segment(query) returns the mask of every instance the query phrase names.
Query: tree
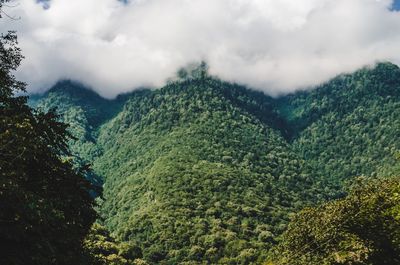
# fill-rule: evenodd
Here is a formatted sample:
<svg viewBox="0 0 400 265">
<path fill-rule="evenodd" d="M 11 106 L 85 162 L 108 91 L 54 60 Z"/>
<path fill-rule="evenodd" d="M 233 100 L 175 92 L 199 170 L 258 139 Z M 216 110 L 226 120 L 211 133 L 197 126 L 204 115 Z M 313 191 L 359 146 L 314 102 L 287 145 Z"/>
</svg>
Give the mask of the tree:
<svg viewBox="0 0 400 265">
<path fill-rule="evenodd" d="M 0 36 L 0 210 L 0 238 L 1 246 L 0 264 L 20 265 L 33 264 L 43 265 L 50 264 L 80 264 L 84 255 L 81 247 L 83 239 L 97 215 L 93 209 L 94 201 L 89 192 L 92 188 L 91 184 L 84 178 L 86 168 L 74 168 L 72 161 L 66 158 L 68 154 L 67 142 L 70 136 L 66 125 L 58 121 L 58 117 L 54 111 L 44 112 L 36 112 L 27 105 L 27 97 L 17 95 L 25 90 L 25 84 L 17 80 L 13 74 L 23 58 L 17 44 L 17 37 L 14 31 Z M 2 0 L 0 4 L 0 9 L 7 0 Z"/>
<path fill-rule="evenodd" d="M 110 236 L 108 230 L 104 227 L 97 223 L 95 223 L 92 227 L 89 233 L 84 242 L 84 248 L 88 255 L 89 260 L 88 264 L 93 265 L 134 265 L 141 261 L 142 253 L 139 247 L 132 246 L 125 243 L 119 243 L 115 241 L 115 239 Z M 148 264 L 142 262 L 143 265 Z"/>
<path fill-rule="evenodd" d="M 400 264 L 400 177 L 387 179 L 373 180 L 366 182 L 358 181 L 346 198 L 326 203 L 318 207 L 304 209 L 293 220 L 284 234 L 283 239 L 276 251 L 276 264 L 366 264 L 373 265 Z"/>
</svg>

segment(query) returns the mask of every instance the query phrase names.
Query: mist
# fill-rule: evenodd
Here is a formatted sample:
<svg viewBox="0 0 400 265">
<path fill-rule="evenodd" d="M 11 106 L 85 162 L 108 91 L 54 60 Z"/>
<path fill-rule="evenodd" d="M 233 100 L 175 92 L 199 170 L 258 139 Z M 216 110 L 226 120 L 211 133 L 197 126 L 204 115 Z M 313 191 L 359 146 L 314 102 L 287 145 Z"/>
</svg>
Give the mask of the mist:
<svg viewBox="0 0 400 265">
<path fill-rule="evenodd" d="M 239 83 L 273 96 L 285 94 L 317 85 L 339 74 L 353 71 L 361 67 L 381 61 L 400 63 L 400 12 L 393 10 L 393 1 L 389 0 L 195 0 L 140 0 L 132 1 L 102 0 L 53 0 L 44 3 L 31 0 L 18 0 L 3 9 L 7 15 L 18 19 L 11 19 L 3 15 L 0 24 L 1 31 L 16 30 L 25 58 L 16 76 L 28 84 L 28 91 L 32 93 L 43 92 L 61 79 L 71 79 L 83 83 L 105 97 L 111 98 L 121 93 L 144 87 L 160 87 L 181 68 L 194 62 L 207 61 L 210 73 L 224 80 Z"/>
</svg>

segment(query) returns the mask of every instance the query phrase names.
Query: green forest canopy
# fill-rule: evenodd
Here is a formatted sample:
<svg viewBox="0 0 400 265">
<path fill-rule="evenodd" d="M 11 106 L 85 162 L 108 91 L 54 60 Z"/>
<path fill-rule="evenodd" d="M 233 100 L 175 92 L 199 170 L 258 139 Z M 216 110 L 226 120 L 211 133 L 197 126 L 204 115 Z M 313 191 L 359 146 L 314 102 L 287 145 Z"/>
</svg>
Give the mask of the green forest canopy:
<svg viewBox="0 0 400 265">
<path fill-rule="evenodd" d="M 396 167 L 395 151 L 399 150 L 398 132 L 400 123 L 399 119 L 400 71 L 398 67 L 389 63 L 382 63 L 373 68 L 364 68 L 352 74 L 342 75 L 313 90 L 275 99 L 234 84 L 227 83 L 203 74 L 174 81 L 160 90 L 142 90 L 123 95 L 114 100 L 105 100 L 79 85 L 66 81 L 58 84 L 37 102 L 40 108 L 48 109 L 57 106 L 78 140 L 71 143 L 72 150 L 83 158 L 82 163 L 92 161 L 96 181 L 104 181 L 104 195 L 100 210 L 104 224 L 118 240 L 125 242 L 135 251 L 137 257 L 154 264 L 199 263 L 244 264 L 259 263 L 265 260 L 271 247 L 279 240 L 293 214 L 307 205 L 343 196 L 346 181 L 355 176 L 389 176 L 394 174 Z"/>
</svg>

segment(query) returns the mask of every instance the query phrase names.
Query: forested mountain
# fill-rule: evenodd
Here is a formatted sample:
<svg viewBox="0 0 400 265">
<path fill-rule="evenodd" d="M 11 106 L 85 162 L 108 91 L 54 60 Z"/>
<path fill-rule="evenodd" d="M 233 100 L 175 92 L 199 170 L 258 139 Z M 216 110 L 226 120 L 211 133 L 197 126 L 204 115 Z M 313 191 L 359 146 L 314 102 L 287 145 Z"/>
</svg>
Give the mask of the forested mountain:
<svg viewBox="0 0 400 265">
<path fill-rule="evenodd" d="M 373 176 L 390 175 L 395 172 L 395 152 L 400 149 L 399 135 L 400 117 L 400 70 L 396 65 L 382 63 L 373 68 L 362 69 L 352 74 L 342 75 L 312 90 L 275 99 L 234 84 L 227 83 L 203 74 L 177 80 L 158 90 L 139 90 L 112 100 L 106 100 L 74 82 L 61 82 L 35 102 L 37 107 L 46 109 L 57 107 L 77 139 L 71 145 L 75 154 L 92 163 L 95 174 L 104 182 L 104 193 L 100 207 L 101 221 L 119 241 L 126 242 L 132 252 L 131 258 L 141 258 L 151 264 L 257 264 L 265 261 L 269 250 L 280 238 L 293 214 L 307 205 L 342 196 L 346 180 L 362 174 Z"/>
<path fill-rule="evenodd" d="M 78 83 L 70 81 L 60 81 L 41 97 L 34 96 L 31 105 L 40 109 L 57 109 L 57 113 L 62 113 L 62 120 L 69 125 L 71 131 L 76 140 L 70 142 L 70 148 L 75 154 L 79 154 L 79 158 L 91 158 L 96 156 L 98 147 L 95 143 L 95 129 L 99 127 L 102 123 L 111 117 L 120 110 L 121 105 L 119 100 L 110 101 L 99 96 L 99 95 Z M 43 96 L 46 100 L 41 99 Z"/>
<path fill-rule="evenodd" d="M 335 183 L 359 175 L 393 175 L 392 167 L 396 165 L 395 153 L 400 149 L 399 137 L 400 133 L 400 72 L 398 66 L 388 63 L 381 63 L 372 69 L 366 68 L 358 71 L 353 74 L 342 75 L 323 85 L 314 90 L 293 95 L 280 99 L 278 108 L 290 125 L 292 132 L 292 144 L 294 151 L 307 161 L 312 169 L 313 175 L 318 174 L 326 181 Z"/>
</svg>

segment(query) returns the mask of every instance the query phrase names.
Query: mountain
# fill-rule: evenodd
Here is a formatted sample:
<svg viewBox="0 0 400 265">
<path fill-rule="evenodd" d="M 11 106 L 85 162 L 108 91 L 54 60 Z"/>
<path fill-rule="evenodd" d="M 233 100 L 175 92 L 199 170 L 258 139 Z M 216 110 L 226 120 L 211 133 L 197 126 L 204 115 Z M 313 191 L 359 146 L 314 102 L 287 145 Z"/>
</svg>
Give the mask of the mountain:
<svg viewBox="0 0 400 265">
<path fill-rule="evenodd" d="M 175 81 L 158 90 L 140 90 L 119 97 L 115 100 L 105 100 L 79 84 L 65 81 L 55 86 L 37 102 L 39 108 L 58 107 L 64 121 L 71 124 L 71 132 L 77 139 L 71 143 L 73 152 L 87 162 L 91 162 L 95 173 L 104 183 L 104 192 L 100 208 L 103 223 L 119 240 L 127 242 L 135 252 L 136 258 L 142 258 L 152 264 L 257 264 L 265 261 L 270 249 L 285 229 L 292 215 L 307 205 L 343 196 L 346 181 L 363 174 L 372 176 L 391 175 L 396 165 L 394 153 L 400 149 L 399 133 L 400 119 L 400 69 L 391 63 L 382 63 L 373 68 L 362 69 L 352 74 L 342 75 L 312 90 L 278 98 L 272 98 L 237 85 L 224 82 L 203 74 L 196 78 Z"/>
<path fill-rule="evenodd" d="M 300 93 L 282 98 L 279 103 L 280 112 L 291 125 L 293 133 L 292 144 L 294 151 L 307 161 L 311 167 L 314 175 L 318 173 L 324 179 L 330 182 L 338 183 L 357 175 L 383 175 L 388 176 L 393 174 L 392 168 L 396 166 L 396 153 L 400 147 L 399 139 L 400 125 L 400 71 L 397 66 L 389 63 L 381 63 L 372 69 L 368 68 L 362 69 L 352 74 L 342 75 L 321 86 L 314 90 Z"/>
<path fill-rule="evenodd" d="M 117 113 L 121 109 L 121 104 L 119 100 L 110 101 L 101 97 L 97 94 L 77 82 L 67 81 L 60 81 L 39 99 L 37 94 L 34 96 L 31 105 L 34 104 L 36 108 L 49 109 L 56 108 L 58 113 L 62 114 L 63 121 L 69 125 L 74 137 L 77 138 L 76 141 L 71 142 L 71 150 L 82 158 L 91 158 L 95 156 L 98 148 L 95 144 L 95 134 L 96 128 Z"/>
</svg>

